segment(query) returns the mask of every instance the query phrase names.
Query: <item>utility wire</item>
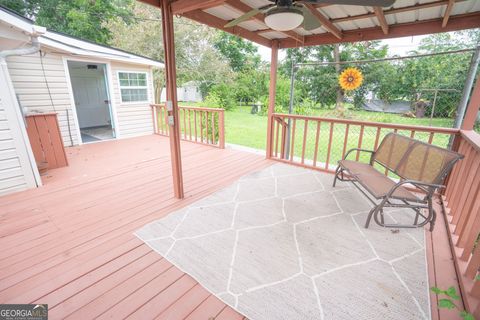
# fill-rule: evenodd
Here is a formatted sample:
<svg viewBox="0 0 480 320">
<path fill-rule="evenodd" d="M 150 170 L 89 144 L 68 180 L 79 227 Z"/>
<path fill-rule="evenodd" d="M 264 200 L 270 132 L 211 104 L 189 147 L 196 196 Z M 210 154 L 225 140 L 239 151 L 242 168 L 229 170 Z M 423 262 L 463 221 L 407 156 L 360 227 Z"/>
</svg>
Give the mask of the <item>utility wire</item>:
<svg viewBox="0 0 480 320">
<path fill-rule="evenodd" d="M 419 54 L 407 56 L 399 57 L 390 57 L 378 59 L 360 60 L 333 62 L 328 61 L 326 62 L 314 62 L 297 63 L 296 66 L 311 66 L 322 65 L 345 64 L 354 64 L 371 63 L 388 61 L 399 60 L 403 60 L 408 59 L 425 57 L 451 54 L 471 52 L 475 52 L 476 48 L 469 48 L 467 49 L 463 49 L 433 53 Z"/>
<path fill-rule="evenodd" d="M 46 74 L 43 58 L 45 53 L 40 50 L 39 53 L 42 71 L 44 79 L 52 107 L 54 112 L 57 112 L 51 92 L 50 88 Z M 67 108 L 66 111 L 67 123 L 69 135 L 71 145 L 74 145 L 72 135 L 70 122 L 69 117 L 69 111 Z"/>
</svg>

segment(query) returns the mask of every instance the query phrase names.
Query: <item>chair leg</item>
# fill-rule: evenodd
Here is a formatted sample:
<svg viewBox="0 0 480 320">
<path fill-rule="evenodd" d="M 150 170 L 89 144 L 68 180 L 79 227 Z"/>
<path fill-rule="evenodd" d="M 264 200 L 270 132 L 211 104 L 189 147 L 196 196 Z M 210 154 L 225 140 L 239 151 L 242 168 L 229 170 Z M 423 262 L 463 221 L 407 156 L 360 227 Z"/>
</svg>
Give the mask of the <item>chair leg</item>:
<svg viewBox="0 0 480 320">
<path fill-rule="evenodd" d="M 435 224 L 436 220 L 436 216 L 437 216 L 436 212 L 433 208 L 433 205 L 432 200 L 430 197 L 428 200 L 428 209 L 430 212 L 432 216 L 430 222 L 430 231 L 431 233 L 434 229 Z"/>
<path fill-rule="evenodd" d="M 373 215 L 375 222 L 380 226 L 385 227 L 385 224 L 383 210 L 384 205 L 388 202 L 388 198 L 384 198 L 376 207 L 375 210 L 372 215 Z M 380 215 L 380 220 L 379 222 L 378 215 L 379 213 Z"/>
<path fill-rule="evenodd" d="M 420 216 L 420 213 L 418 209 L 414 209 L 416 213 L 414 221 L 414 225 L 417 225 L 418 224 L 418 220 Z"/>
<path fill-rule="evenodd" d="M 371 209 L 367 217 L 367 219 L 364 227 L 367 228 L 368 228 L 372 217 L 376 210 L 377 210 L 378 206 L 375 206 L 375 207 Z"/>
<path fill-rule="evenodd" d="M 337 168 L 335 172 L 335 175 L 333 183 L 333 187 L 337 186 L 336 185 L 336 183 L 338 176 L 338 175 L 341 171 L 341 167 L 339 166 L 337 166 Z"/>
<path fill-rule="evenodd" d="M 433 214 L 432 218 L 430 222 L 430 231 L 431 233 L 434 229 L 436 220 L 436 212 L 433 208 L 432 211 L 433 209 L 432 214 Z"/>
</svg>

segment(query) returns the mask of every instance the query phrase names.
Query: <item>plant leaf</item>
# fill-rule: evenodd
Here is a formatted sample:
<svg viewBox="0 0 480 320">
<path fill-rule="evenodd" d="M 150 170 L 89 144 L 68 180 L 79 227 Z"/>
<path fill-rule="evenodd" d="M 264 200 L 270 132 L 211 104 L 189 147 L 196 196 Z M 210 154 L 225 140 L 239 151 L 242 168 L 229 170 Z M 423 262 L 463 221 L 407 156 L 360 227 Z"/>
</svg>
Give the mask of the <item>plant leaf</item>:
<svg viewBox="0 0 480 320">
<path fill-rule="evenodd" d="M 437 287 L 431 287 L 430 290 L 435 293 L 438 294 L 442 294 L 445 292 Z"/>
<path fill-rule="evenodd" d="M 440 299 L 438 302 L 440 308 L 452 309 L 456 308 L 456 305 L 449 299 Z"/>
<path fill-rule="evenodd" d="M 474 316 L 471 314 L 465 311 L 462 311 L 460 314 L 460 317 L 461 315 L 462 319 L 467 320 L 475 320 Z"/>
<path fill-rule="evenodd" d="M 456 291 L 456 289 L 452 286 L 453 287 L 449 287 L 446 291 L 445 294 L 451 298 L 455 300 L 460 300 L 460 298 Z"/>
</svg>

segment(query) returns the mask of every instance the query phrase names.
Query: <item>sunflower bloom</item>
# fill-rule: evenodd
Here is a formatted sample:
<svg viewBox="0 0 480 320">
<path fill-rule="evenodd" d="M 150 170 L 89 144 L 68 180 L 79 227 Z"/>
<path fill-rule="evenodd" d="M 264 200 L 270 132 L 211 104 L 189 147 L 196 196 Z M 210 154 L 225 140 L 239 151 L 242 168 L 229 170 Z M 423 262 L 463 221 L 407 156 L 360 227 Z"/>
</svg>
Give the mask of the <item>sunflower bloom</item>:
<svg viewBox="0 0 480 320">
<path fill-rule="evenodd" d="M 356 69 L 358 68 L 349 67 L 342 71 L 342 72 L 339 77 L 339 84 L 342 89 L 346 91 L 349 91 L 354 90 L 361 86 L 363 82 L 363 76 L 360 70 Z"/>
</svg>

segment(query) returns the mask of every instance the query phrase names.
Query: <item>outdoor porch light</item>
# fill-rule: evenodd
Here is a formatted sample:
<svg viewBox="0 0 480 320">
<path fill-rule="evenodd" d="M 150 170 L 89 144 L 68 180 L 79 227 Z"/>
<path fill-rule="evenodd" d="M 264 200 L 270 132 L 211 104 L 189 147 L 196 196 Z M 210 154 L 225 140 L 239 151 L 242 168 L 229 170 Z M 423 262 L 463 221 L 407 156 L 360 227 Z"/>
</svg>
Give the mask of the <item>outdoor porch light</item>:
<svg viewBox="0 0 480 320">
<path fill-rule="evenodd" d="M 265 22 L 267 26 L 274 30 L 281 31 L 287 31 L 292 30 L 300 26 L 304 19 L 302 11 L 296 8 L 292 7 L 277 7 L 268 11 L 265 15 Z"/>
</svg>

